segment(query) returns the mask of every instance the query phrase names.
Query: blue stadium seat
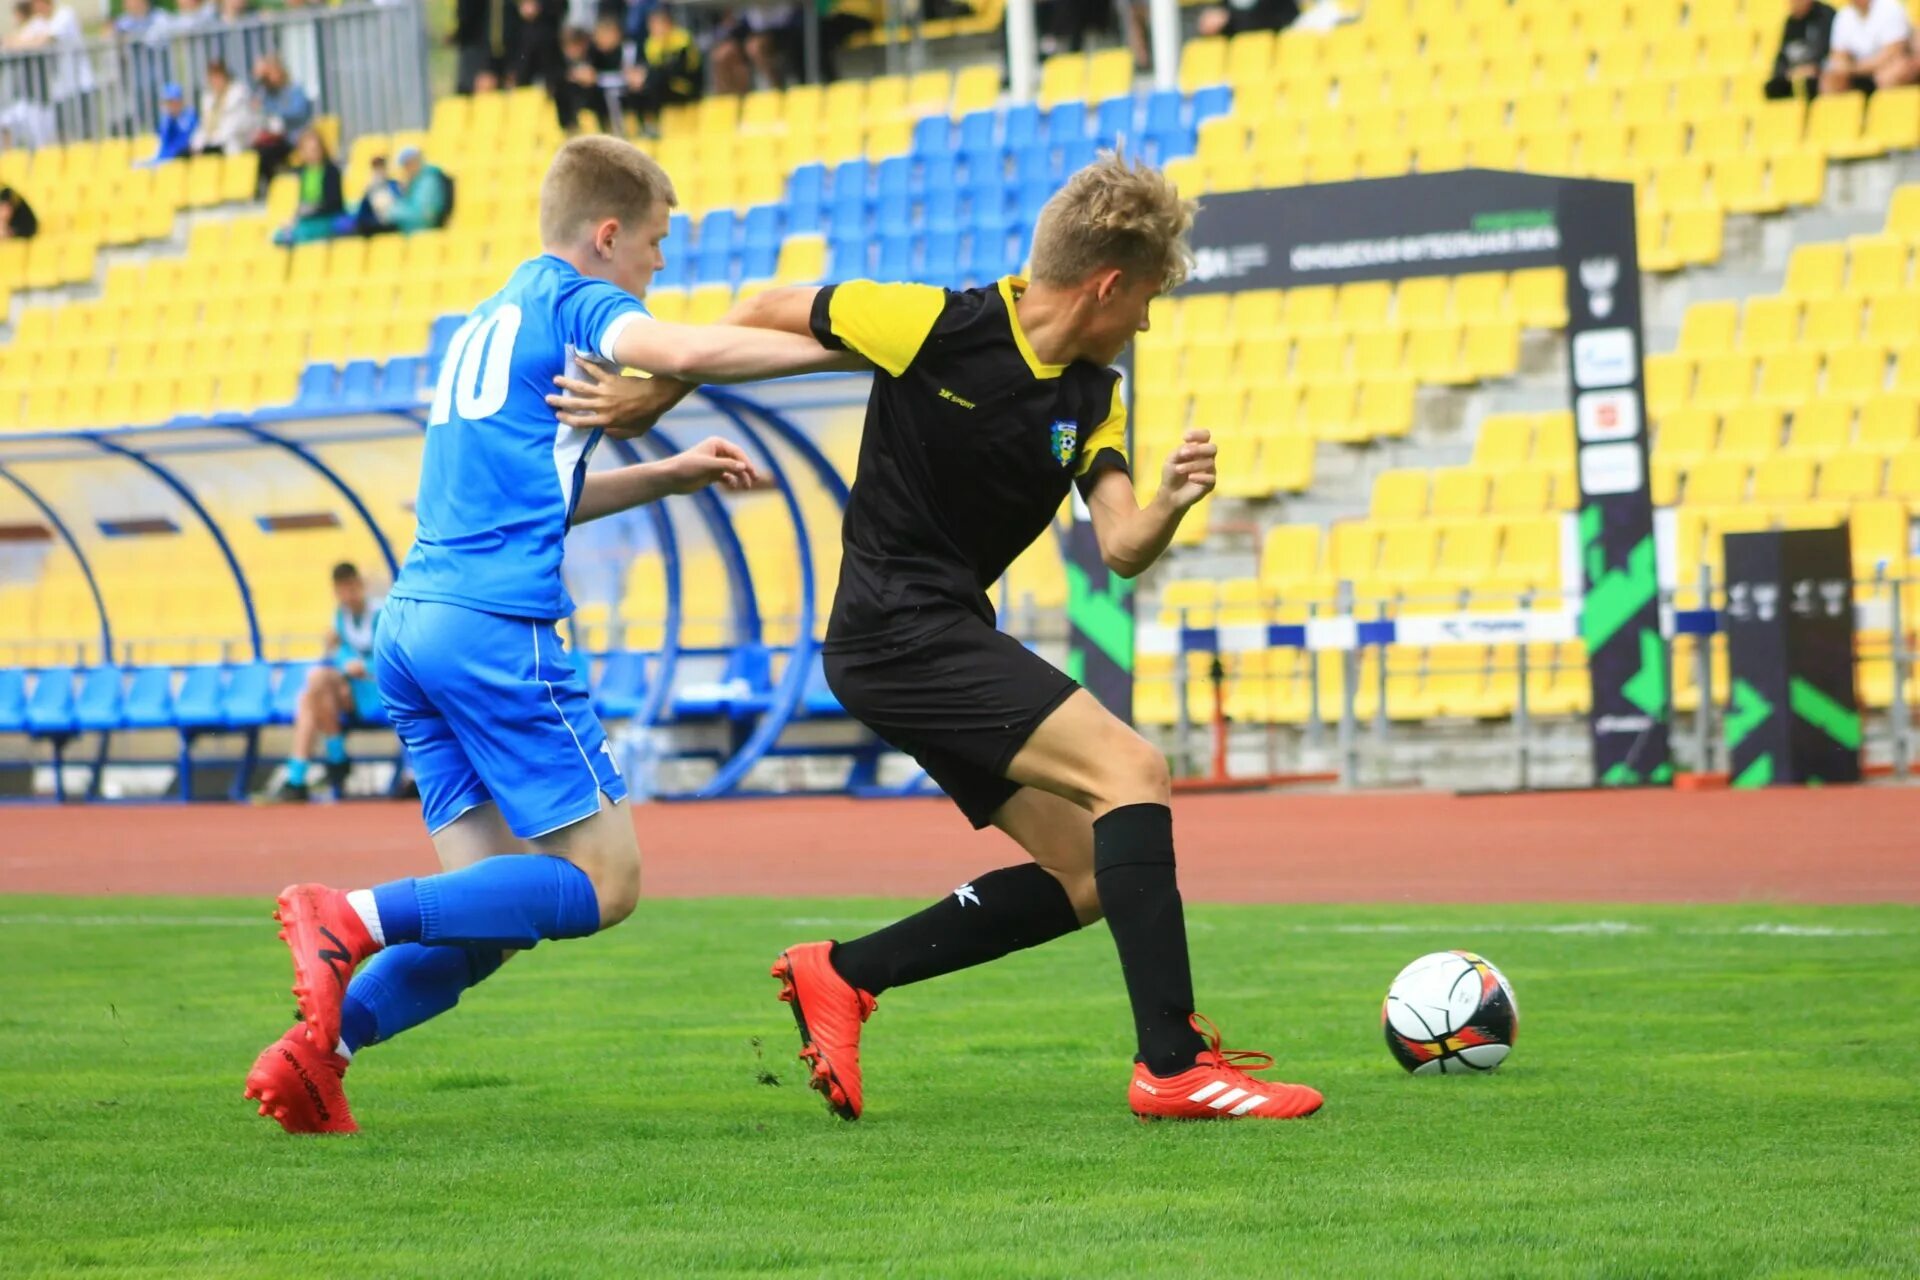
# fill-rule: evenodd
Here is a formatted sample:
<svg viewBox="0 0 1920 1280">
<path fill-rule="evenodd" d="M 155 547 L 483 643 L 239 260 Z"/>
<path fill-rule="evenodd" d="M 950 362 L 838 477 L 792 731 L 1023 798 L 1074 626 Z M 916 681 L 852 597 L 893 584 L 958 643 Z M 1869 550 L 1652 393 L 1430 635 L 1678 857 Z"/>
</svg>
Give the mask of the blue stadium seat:
<svg viewBox="0 0 1920 1280">
<path fill-rule="evenodd" d="M 1004 150 L 1012 152 L 1042 141 L 1041 117 L 1037 107 L 1029 103 L 1008 108 L 1005 114 L 1004 131 L 1001 143 Z"/>
<path fill-rule="evenodd" d="M 1168 130 L 1145 133 L 1144 157 L 1156 165 L 1164 165 L 1168 159 L 1190 155 L 1197 149 L 1197 130 L 1185 127 L 1176 127 Z"/>
<path fill-rule="evenodd" d="M 465 317 L 461 315 L 444 315 L 437 318 L 432 324 L 427 355 L 427 364 L 431 377 L 437 379 L 439 366 L 447 351 L 454 336 L 465 321 Z"/>
<path fill-rule="evenodd" d="M 1016 152 L 1014 156 L 1014 180 L 1016 185 L 1023 185 L 1034 181 L 1051 182 L 1053 169 L 1051 150 L 1043 145 L 1035 145 Z"/>
<path fill-rule="evenodd" d="M 1037 219 L 1040 210 L 1057 189 L 1057 185 L 1043 175 L 1040 179 L 1023 182 L 1018 190 L 1016 200 L 1016 216 L 1026 222 L 1031 223 Z"/>
<path fill-rule="evenodd" d="M 642 708 L 646 698 L 649 682 L 647 653 L 619 651 L 608 654 L 598 685 L 594 688 L 594 704 L 599 715 L 606 720 L 625 720 L 634 718 Z"/>
<path fill-rule="evenodd" d="M 295 662 L 286 665 L 282 671 L 274 693 L 271 708 L 271 723 L 290 724 L 294 720 L 300 695 L 304 688 L 310 671 L 314 664 Z"/>
<path fill-rule="evenodd" d="M 833 239 L 830 244 L 829 281 L 836 282 L 866 277 L 870 274 L 867 260 L 869 242 L 864 236 Z"/>
<path fill-rule="evenodd" d="M 1076 138 L 1068 141 L 1059 152 L 1058 180 L 1063 184 L 1067 177 L 1095 160 L 1099 148 L 1092 138 Z"/>
<path fill-rule="evenodd" d="M 696 241 L 703 252 L 715 245 L 729 250 L 733 245 L 736 219 L 732 209 L 717 209 L 708 212 L 701 220 Z"/>
<path fill-rule="evenodd" d="M 217 666 L 194 666 L 186 669 L 185 679 L 173 703 L 173 723 L 184 731 L 217 730 L 225 727 L 223 701 L 225 670 Z"/>
<path fill-rule="evenodd" d="M 882 237 L 909 234 L 913 228 L 913 204 L 911 196 L 904 189 L 881 194 L 876 215 L 876 230 Z"/>
<path fill-rule="evenodd" d="M 929 231 L 945 231 L 958 229 L 962 223 L 963 207 L 959 191 L 955 188 L 929 189 L 923 212 L 924 222 Z"/>
<path fill-rule="evenodd" d="M 26 724 L 26 693 L 25 672 L 15 668 L 0 669 L 0 733 L 16 733 L 24 731 Z"/>
<path fill-rule="evenodd" d="M 225 727 L 234 731 L 257 728 L 271 722 L 273 717 L 273 702 L 272 667 L 263 661 L 234 666 L 222 698 L 221 709 Z"/>
<path fill-rule="evenodd" d="M 968 165 L 972 165 L 996 159 L 1001 153 L 1001 144 L 998 138 L 998 117 L 995 111 L 988 109 L 971 112 L 961 118 L 959 130 L 959 150 Z"/>
<path fill-rule="evenodd" d="M 339 402 L 336 387 L 336 371 L 331 364 L 316 363 L 308 365 L 302 374 L 296 398 L 296 405 L 312 408 L 333 407 Z"/>
<path fill-rule="evenodd" d="M 692 245 L 684 241 L 676 242 L 670 237 L 662 246 L 664 265 L 656 275 L 654 284 L 660 287 L 686 289 L 693 285 L 695 273 L 695 253 Z"/>
<path fill-rule="evenodd" d="M 1123 140 L 1131 137 L 1134 131 L 1135 103 L 1131 96 L 1111 98 L 1098 104 L 1095 117 L 1094 134 L 1099 145 L 1111 147 Z"/>
<path fill-rule="evenodd" d="M 742 253 L 741 277 L 743 281 L 769 279 L 776 275 L 778 266 L 778 245 L 749 245 Z"/>
<path fill-rule="evenodd" d="M 1203 120 L 1229 114 L 1232 108 L 1232 90 L 1227 85 L 1204 87 L 1193 94 L 1191 123 L 1197 126 Z"/>
<path fill-rule="evenodd" d="M 826 170 L 823 164 L 815 162 L 796 168 L 790 176 L 787 188 L 786 202 L 790 227 L 800 231 L 815 229 L 820 223 L 826 183 Z"/>
<path fill-rule="evenodd" d="M 1156 90 L 1149 94 L 1146 100 L 1143 129 L 1147 133 L 1160 133 L 1184 127 L 1184 100 L 1177 90 Z"/>
<path fill-rule="evenodd" d="M 402 356 L 389 359 L 382 368 L 380 383 L 380 394 L 383 401 L 390 403 L 418 400 L 426 388 L 425 363 L 422 358 L 415 356 Z"/>
<path fill-rule="evenodd" d="M 734 257 L 732 249 L 724 243 L 716 243 L 713 247 L 703 244 L 699 247 L 694 266 L 694 281 L 699 284 L 732 284 Z"/>
<path fill-rule="evenodd" d="M 869 205 L 869 167 L 865 160 L 856 159 L 842 162 L 833 169 L 830 203 L 833 208 L 856 208 L 864 212 Z"/>
<path fill-rule="evenodd" d="M 782 219 L 782 208 L 778 205 L 759 205 L 748 210 L 742 225 L 742 243 L 749 249 L 761 246 L 771 246 L 777 249 L 783 236 Z"/>
<path fill-rule="evenodd" d="M 123 724 L 129 728 L 168 728 L 174 725 L 171 669 L 163 666 L 136 668 L 123 708 Z"/>
<path fill-rule="evenodd" d="M 84 675 L 75 708 L 75 724 L 82 732 L 102 732 L 120 728 L 123 717 L 124 673 L 116 666 L 102 666 L 90 669 Z"/>
<path fill-rule="evenodd" d="M 75 719 L 75 671 L 67 667 L 55 667 L 40 671 L 25 707 L 27 730 L 37 736 L 66 736 L 78 731 Z"/>
<path fill-rule="evenodd" d="M 880 238 L 878 262 L 875 272 L 875 278 L 882 281 L 905 281 L 913 278 L 912 237 L 910 233 L 904 231 L 885 235 Z"/>
<path fill-rule="evenodd" d="M 1072 139 L 1084 138 L 1087 134 L 1087 108 L 1084 102 L 1074 101 L 1059 103 L 1047 113 L 1044 136 L 1046 141 L 1055 146 L 1059 146 Z"/>
<path fill-rule="evenodd" d="M 366 409 L 381 403 L 380 384 L 381 380 L 379 366 L 371 360 L 352 360 L 342 368 L 338 397 L 340 405 L 345 408 Z"/>
<path fill-rule="evenodd" d="M 1004 203 L 1007 180 L 998 163 L 994 165 L 969 170 L 965 190 L 968 198 L 975 208 L 986 207 L 996 207 Z"/>
<path fill-rule="evenodd" d="M 721 678 L 714 686 L 703 688 L 696 686 L 673 699 L 674 718 L 683 719 L 748 718 L 763 712 L 769 707 L 772 686 L 769 650 L 763 645 L 743 645 L 730 652 Z"/>
<path fill-rule="evenodd" d="M 694 225 L 690 216 L 685 213 L 672 213 L 669 220 L 669 240 L 688 247 L 694 240 Z"/>
<path fill-rule="evenodd" d="M 962 169 L 955 155 L 948 155 L 936 163 L 930 163 L 924 169 L 921 176 L 921 189 L 925 195 L 930 197 L 937 193 L 955 191 L 961 184 Z"/>
<path fill-rule="evenodd" d="M 827 228 L 828 239 L 835 241 L 862 238 L 866 236 L 866 212 L 863 204 L 858 207 L 834 205 Z"/>
<path fill-rule="evenodd" d="M 877 195 L 883 198 L 890 194 L 909 194 L 913 188 L 913 160 L 905 156 L 893 156 L 882 160 L 877 167 Z"/>
<path fill-rule="evenodd" d="M 961 278 L 958 272 L 961 238 L 957 228 L 929 230 L 925 236 L 921 252 L 923 266 L 919 275 L 928 282 L 951 287 L 958 284 Z"/>
<path fill-rule="evenodd" d="M 822 656 L 816 653 L 812 661 L 800 705 L 801 714 L 808 718 L 845 718 L 847 713 L 829 687 L 825 677 Z"/>
<path fill-rule="evenodd" d="M 949 161 L 954 151 L 954 130 L 951 120 L 943 115 L 929 115 L 921 118 L 915 125 L 913 136 L 912 151 L 917 157 L 931 165 Z"/>
</svg>

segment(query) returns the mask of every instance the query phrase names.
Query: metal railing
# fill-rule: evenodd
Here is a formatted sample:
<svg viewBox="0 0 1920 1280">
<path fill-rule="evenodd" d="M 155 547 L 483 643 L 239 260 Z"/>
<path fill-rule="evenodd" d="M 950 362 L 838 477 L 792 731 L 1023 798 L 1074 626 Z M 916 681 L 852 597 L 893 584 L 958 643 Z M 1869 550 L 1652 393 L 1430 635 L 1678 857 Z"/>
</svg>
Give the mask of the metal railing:
<svg viewBox="0 0 1920 1280">
<path fill-rule="evenodd" d="M 426 17 L 421 0 L 397 0 L 393 3 L 355 4 L 250 16 L 231 23 L 214 18 L 193 24 L 167 13 L 146 33 L 88 40 L 78 47 L 0 53 L 0 122 L 9 146 L 24 148 L 154 132 L 159 118 L 162 86 L 176 81 L 195 102 L 210 61 L 223 60 L 237 81 L 246 82 L 258 57 L 272 52 L 283 58 L 292 80 L 313 99 L 316 114 L 338 117 L 344 141 L 362 134 L 426 127 L 431 111 Z"/>
</svg>

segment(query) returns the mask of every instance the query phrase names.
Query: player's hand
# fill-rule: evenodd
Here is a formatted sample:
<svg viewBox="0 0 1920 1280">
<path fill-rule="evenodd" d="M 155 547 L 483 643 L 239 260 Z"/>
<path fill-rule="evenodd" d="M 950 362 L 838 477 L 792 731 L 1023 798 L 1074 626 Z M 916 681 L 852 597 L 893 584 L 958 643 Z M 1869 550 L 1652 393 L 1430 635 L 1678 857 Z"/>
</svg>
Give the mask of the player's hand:
<svg viewBox="0 0 1920 1280">
<path fill-rule="evenodd" d="M 573 428 L 628 430 L 649 428 L 681 396 L 682 386 L 670 380 L 643 375 L 630 377 L 600 365 L 582 361 L 575 364 L 585 377 L 562 375 L 553 378 L 560 391 L 545 398 L 561 423 Z"/>
<path fill-rule="evenodd" d="M 1185 432 L 1184 441 L 1169 458 L 1164 466 L 1161 492 L 1176 510 L 1186 510 L 1207 496 L 1217 484 L 1217 447 L 1210 442 L 1210 433 L 1202 429 L 1191 429 Z"/>
<path fill-rule="evenodd" d="M 750 490 L 765 480 L 756 472 L 747 456 L 738 446 L 722 438 L 712 437 L 660 464 L 667 478 L 668 492 L 675 494 L 690 494 L 717 484 L 731 490 Z"/>
<path fill-rule="evenodd" d="M 367 669 L 365 663 L 356 657 L 347 661 L 341 667 L 342 672 L 348 679 L 364 679 L 367 675 Z"/>
</svg>

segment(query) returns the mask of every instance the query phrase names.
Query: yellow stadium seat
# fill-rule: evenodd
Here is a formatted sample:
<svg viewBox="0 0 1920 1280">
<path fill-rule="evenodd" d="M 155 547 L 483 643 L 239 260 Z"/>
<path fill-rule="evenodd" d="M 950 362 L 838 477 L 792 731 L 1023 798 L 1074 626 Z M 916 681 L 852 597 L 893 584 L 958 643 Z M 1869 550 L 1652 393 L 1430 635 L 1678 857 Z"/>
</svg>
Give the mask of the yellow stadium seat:
<svg viewBox="0 0 1920 1280">
<path fill-rule="evenodd" d="M 1774 156 L 1769 167 L 1769 189 L 1772 196 L 1788 207 L 1818 205 L 1824 197 L 1826 158 L 1818 153 L 1803 152 Z"/>
<path fill-rule="evenodd" d="M 1904 451 L 1920 432 L 1920 400 L 1910 394 L 1884 393 L 1869 399 L 1862 405 L 1856 447 L 1880 455 L 1888 455 Z"/>
<path fill-rule="evenodd" d="M 1744 23 L 1707 29 L 1702 55 L 1703 65 L 1717 72 L 1741 76 L 1751 75 L 1755 65 L 1757 28 Z"/>
<path fill-rule="evenodd" d="M 1039 100 L 1043 108 L 1070 101 L 1085 101 L 1087 96 L 1088 62 L 1083 54 L 1055 54 L 1042 62 L 1039 92 Z"/>
<path fill-rule="evenodd" d="M 1657 459 L 1685 467 L 1711 455 L 1718 432 L 1718 416 L 1710 410 L 1699 408 L 1678 408 L 1660 416 L 1653 443 L 1654 454 Z"/>
<path fill-rule="evenodd" d="M 811 283 L 820 279 L 826 271 L 826 244 L 822 237 L 815 235 L 797 235 L 787 237 L 781 244 L 775 278 L 782 284 Z"/>
<path fill-rule="evenodd" d="M 1384 530 L 1381 536 L 1380 560 L 1376 570 L 1377 579 L 1399 587 L 1431 577 L 1438 548 L 1436 528 L 1429 521 L 1395 526 Z"/>
<path fill-rule="evenodd" d="M 906 77 L 895 74 L 882 74 L 868 79 L 865 113 L 870 119 L 882 120 L 904 114 L 907 108 L 908 86 Z M 943 96 L 941 106 L 945 105 Z"/>
<path fill-rule="evenodd" d="M 1718 261 L 1722 253 L 1724 228 L 1722 213 L 1718 208 L 1676 209 L 1670 213 L 1667 230 L 1666 246 L 1678 265 L 1704 265 Z"/>
<path fill-rule="evenodd" d="M 1282 326 L 1284 295 L 1279 289 L 1247 290 L 1235 295 L 1231 312 L 1231 324 L 1244 342 L 1277 334 Z"/>
<path fill-rule="evenodd" d="M 1879 497 L 1881 490 L 1885 459 L 1878 455 L 1866 453 L 1842 453 L 1829 456 L 1821 461 L 1814 497 L 1825 500 L 1852 502 Z"/>
<path fill-rule="evenodd" d="M 1470 377 L 1483 380 L 1509 376 L 1518 370 L 1520 362 L 1520 327 L 1514 322 L 1494 322 L 1468 326 L 1463 346 L 1463 360 Z"/>
<path fill-rule="evenodd" d="M 1806 344 L 1830 349 L 1850 346 L 1858 340 L 1864 303 L 1862 299 L 1844 295 L 1814 301 L 1806 304 L 1803 313 L 1802 337 Z"/>
<path fill-rule="evenodd" d="M 1677 350 L 1695 357 L 1725 354 L 1735 349 L 1735 332 L 1739 329 L 1740 309 L 1738 302 L 1730 300 L 1697 302 L 1688 307 L 1682 318 Z M 1749 315 L 1755 300 L 1748 300 Z"/>
<path fill-rule="evenodd" d="M 1805 105 L 1797 99 L 1763 102 L 1755 115 L 1750 145 L 1757 153 L 1770 156 L 1790 153 L 1801 149 L 1805 119 Z M 1844 95 L 1858 102 L 1859 95 Z"/>
<path fill-rule="evenodd" d="M 1807 115 L 1805 136 L 1808 147 L 1827 156 L 1837 158 L 1856 158 L 1875 154 L 1881 149 L 1865 130 L 1866 100 L 1862 94 L 1847 93 L 1835 95 L 1823 94 L 1815 98 Z"/>
<path fill-rule="evenodd" d="M 1186 42 L 1181 49 L 1179 76 L 1182 92 L 1190 94 L 1198 89 L 1228 82 L 1226 66 L 1227 40 L 1217 36 L 1192 39 Z"/>
<path fill-rule="evenodd" d="M 1473 466 L 1477 469 L 1495 475 L 1526 466 L 1532 447 L 1533 419 L 1525 414 L 1489 415 L 1481 421 L 1473 452 Z"/>
<path fill-rule="evenodd" d="M 1301 401 L 1300 420 L 1304 428 L 1318 439 L 1344 443 L 1361 443 L 1371 438 L 1372 434 L 1361 420 L 1357 408 L 1358 386 L 1350 380 L 1325 381 L 1309 387 Z"/>
<path fill-rule="evenodd" d="M 1435 518 L 1477 518 L 1485 513 L 1489 490 L 1489 474 L 1470 467 L 1450 467 L 1434 472 L 1429 508 Z"/>
<path fill-rule="evenodd" d="M 1439 553 L 1433 568 L 1436 579 L 1465 584 L 1476 584 L 1491 575 L 1497 563 L 1500 526 L 1492 521 L 1475 519 L 1452 521 L 1442 528 Z"/>
<path fill-rule="evenodd" d="M 1523 518 L 1505 521 L 1500 538 L 1500 556 L 1492 580 L 1505 590 L 1553 588 L 1560 584 L 1560 524 L 1556 517 Z"/>
<path fill-rule="evenodd" d="M 1794 408 L 1786 452 L 1821 458 L 1845 451 L 1849 446 L 1852 434 L 1853 405 L 1841 400 L 1824 399 Z"/>
<path fill-rule="evenodd" d="M 1294 333 L 1302 333 L 1325 329 L 1333 323 L 1335 292 L 1333 286 L 1313 285 L 1289 289 L 1284 296 L 1284 320 L 1287 330 Z"/>
<path fill-rule="evenodd" d="M 821 102 L 821 115 L 828 127 L 836 129 L 859 122 L 865 114 L 867 81 L 855 78 L 836 81 L 825 88 Z M 1049 59 L 1047 64 L 1076 61 L 1069 57 Z M 794 98 L 790 91 L 788 99 L 789 108 L 793 105 Z"/>
<path fill-rule="evenodd" d="M 1498 272 L 1476 272 L 1455 277 L 1453 281 L 1452 316 L 1465 323 L 1481 323 L 1506 318 L 1509 292 L 1507 274 Z"/>
<path fill-rule="evenodd" d="M 1804 299 L 1815 299 L 1829 296 L 1840 292 L 1845 273 L 1846 249 L 1843 244 L 1804 244 L 1794 249 L 1789 259 L 1785 283 L 1785 293 Z"/>
<path fill-rule="evenodd" d="M 1397 329 L 1364 330 L 1355 334 L 1350 348 L 1352 371 L 1362 379 L 1396 376 L 1401 370 L 1405 347 L 1405 332 Z"/>
<path fill-rule="evenodd" d="M 1694 120 L 1690 155 L 1702 161 L 1719 162 L 1742 153 L 1745 149 L 1749 130 L 1749 119 L 1744 113 L 1730 113 L 1704 118 L 1697 115 L 1688 116 Z"/>
<path fill-rule="evenodd" d="M 1413 428 L 1415 413 L 1415 383 L 1412 378 L 1372 378 L 1361 386 L 1357 409 L 1361 428 L 1370 438 L 1398 438 L 1406 436 Z"/>
<path fill-rule="evenodd" d="M 250 150 L 226 157 L 222 168 L 218 198 L 220 202 L 235 203 L 255 200 L 259 174 L 259 155 Z"/>
<path fill-rule="evenodd" d="M 1648 167 L 1666 164 L 1682 159 L 1686 155 L 1687 133 L 1685 123 L 1669 117 L 1663 113 L 1648 120 L 1630 123 L 1630 153 L 1639 164 Z"/>
<path fill-rule="evenodd" d="M 1910 257 L 1908 244 L 1898 237 L 1880 234 L 1851 237 L 1847 243 L 1848 268 L 1845 287 L 1849 294 L 1864 296 L 1901 293 L 1906 289 Z"/>
<path fill-rule="evenodd" d="M 1805 501 L 1813 495 L 1814 465 L 1812 458 L 1784 454 L 1759 462 L 1754 469 L 1753 486 L 1753 500 L 1760 503 L 1781 504 Z"/>
<path fill-rule="evenodd" d="M 1714 455 L 1752 462 L 1772 455 L 1781 448 L 1782 414 L 1778 409 L 1759 404 L 1743 404 L 1730 410 L 1724 415 Z"/>
<path fill-rule="evenodd" d="M 1785 207 L 1785 202 L 1768 185 L 1768 159 L 1762 154 L 1750 152 L 1723 156 L 1715 161 L 1713 183 L 1715 197 L 1719 205 L 1729 212 L 1745 214 L 1774 213 Z"/>
<path fill-rule="evenodd" d="M 1441 322 L 1447 317 L 1451 303 L 1452 281 L 1446 276 L 1412 277 L 1400 282 L 1395 290 L 1394 303 L 1394 322 L 1404 328 Z"/>
<path fill-rule="evenodd" d="M 1336 323 L 1352 329 L 1385 324 L 1392 306 L 1393 286 L 1387 281 L 1369 281 L 1338 286 L 1333 317 Z"/>
<path fill-rule="evenodd" d="M 1911 447 L 1891 456 L 1886 475 L 1885 491 L 1888 496 L 1902 499 L 1909 503 L 1920 501 L 1920 447 Z M 28 392 L 28 421 L 35 421 L 34 400 L 39 391 Z"/>
<path fill-rule="evenodd" d="M 1878 394 L 1886 388 L 1887 358 L 1885 349 L 1875 344 L 1857 344 L 1832 350 L 1827 356 L 1822 393 L 1828 397 L 1858 402 Z"/>
<path fill-rule="evenodd" d="M 1379 555 L 1380 531 L 1370 524 L 1344 520 L 1332 526 L 1327 547 L 1326 569 L 1337 580 L 1357 581 L 1372 577 Z"/>
<path fill-rule="evenodd" d="M 1462 355 L 1462 329 L 1452 326 L 1431 326 L 1410 331 L 1407 348 L 1407 364 L 1410 371 L 1420 381 L 1432 384 L 1461 385 L 1475 380 Z"/>
<path fill-rule="evenodd" d="M 1263 444 L 1260 457 L 1260 469 L 1263 480 L 1272 491 L 1296 493 L 1306 491 L 1313 482 L 1315 445 L 1312 437 L 1305 435 L 1288 435 L 1267 439 Z"/>
<path fill-rule="evenodd" d="M 1377 521 L 1410 520 L 1422 518 L 1428 513 L 1429 489 L 1428 472 L 1417 469 L 1386 470 L 1375 477 L 1369 514 L 1371 519 Z"/>
<path fill-rule="evenodd" d="M 1739 349 L 1750 354 L 1763 355 L 1797 346 L 1801 321 L 1801 301 L 1791 296 L 1763 296 L 1748 299 L 1745 303 L 1740 334 Z"/>
<path fill-rule="evenodd" d="M 1565 292 L 1565 275 L 1557 266 L 1516 271 L 1510 276 L 1512 317 L 1525 327 L 1559 330 L 1566 327 Z M 1456 291 L 1456 306 L 1459 297 L 1470 277 L 1462 277 Z"/>
<path fill-rule="evenodd" d="M 696 286 L 689 295 L 687 314 L 684 322 L 691 324 L 711 324 L 717 322 L 733 304 L 733 290 L 724 284 L 706 284 Z"/>
<path fill-rule="evenodd" d="M 1721 408 L 1744 404 L 1752 394 L 1756 360 L 1746 353 L 1703 358 L 1698 364 L 1693 394 L 1698 404 Z"/>
<path fill-rule="evenodd" d="M 1821 367 L 1821 353 L 1808 349 L 1770 353 L 1763 361 L 1758 388 L 1758 400 L 1766 404 L 1788 407 L 1805 402 L 1815 394 L 1819 386 Z"/>
<path fill-rule="evenodd" d="M 1717 457 L 1704 460 L 1686 474 L 1685 499 L 1689 506 L 1734 506 L 1746 501 L 1750 465 L 1743 459 Z"/>
<path fill-rule="evenodd" d="M 955 76 L 952 111 L 956 116 L 992 106 L 999 97 L 1002 74 L 1002 66 L 990 62 L 963 67 Z"/>
<path fill-rule="evenodd" d="M 1920 292 L 1876 297 L 1869 304 L 1864 336 L 1869 340 L 1890 346 L 1904 346 L 1920 336 Z"/>
<path fill-rule="evenodd" d="M 1695 362 L 1692 357 L 1678 352 L 1650 355 L 1644 361 L 1644 392 L 1649 412 L 1658 418 L 1666 412 L 1689 402 L 1695 377 Z"/>
</svg>

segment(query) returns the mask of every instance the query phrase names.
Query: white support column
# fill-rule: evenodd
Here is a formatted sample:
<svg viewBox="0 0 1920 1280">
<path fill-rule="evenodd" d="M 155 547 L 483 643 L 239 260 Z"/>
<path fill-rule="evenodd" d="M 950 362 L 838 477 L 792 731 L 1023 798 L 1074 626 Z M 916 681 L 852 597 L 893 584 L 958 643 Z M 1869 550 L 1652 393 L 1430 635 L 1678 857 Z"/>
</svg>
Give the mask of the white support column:
<svg viewBox="0 0 1920 1280">
<path fill-rule="evenodd" d="M 1181 49 L 1179 0 L 1149 0 L 1149 32 L 1153 71 L 1153 80 L 1156 90 L 1178 89 L 1178 69 Z"/>
<path fill-rule="evenodd" d="M 1014 103 L 1031 103 L 1036 95 L 1038 83 L 1038 49 L 1035 0 L 1006 0 L 1006 38 L 1009 62 L 1009 91 Z"/>
</svg>

